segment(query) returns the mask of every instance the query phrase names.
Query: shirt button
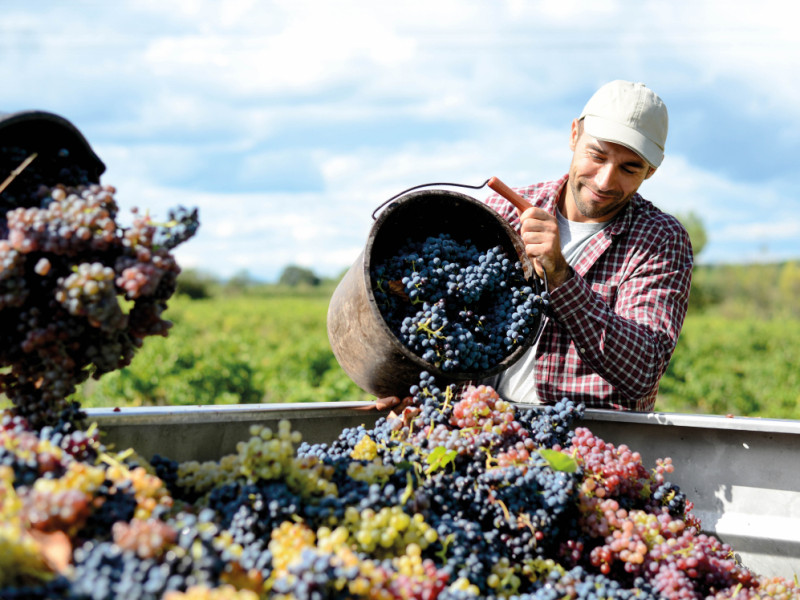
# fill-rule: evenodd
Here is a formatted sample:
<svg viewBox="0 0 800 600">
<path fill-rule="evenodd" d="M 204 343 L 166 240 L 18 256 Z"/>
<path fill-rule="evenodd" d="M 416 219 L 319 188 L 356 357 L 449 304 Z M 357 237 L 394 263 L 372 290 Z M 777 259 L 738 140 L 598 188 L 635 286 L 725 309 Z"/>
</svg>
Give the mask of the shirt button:
<svg viewBox="0 0 800 600">
<path fill-rule="evenodd" d="M 580 353 L 585 353 L 585 349 L 584 347 L 580 347 L 579 349 Z"/>
</svg>

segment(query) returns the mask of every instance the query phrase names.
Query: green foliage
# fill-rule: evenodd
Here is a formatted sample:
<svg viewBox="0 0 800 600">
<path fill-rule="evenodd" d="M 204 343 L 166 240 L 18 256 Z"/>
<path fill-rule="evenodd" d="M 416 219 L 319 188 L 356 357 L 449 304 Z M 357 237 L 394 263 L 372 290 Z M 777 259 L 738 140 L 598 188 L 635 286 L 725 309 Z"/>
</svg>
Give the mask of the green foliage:
<svg viewBox="0 0 800 600">
<path fill-rule="evenodd" d="M 795 288 L 797 280 L 796 263 L 780 264 L 720 265 L 697 265 L 694 270 L 690 300 L 690 312 L 708 311 L 733 319 L 748 319 L 752 318 L 765 319 L 798 316 L 799 301 Z"/>
<path fill-rule="evenodd" d="M 328 343 L 326 329 L 327 297 L 310 298 L 228 297 L 196 301 L 178 296 L 171 301 L 166 317 L 175 323 L 168 337 L 148 340 L 129 367 L 107 375 L 98 381 L 85 384 L 78 398 L 84 406 L 221 404 L 271 402 L 313 402 L 370 399 L 347 376 L 338 365 Z"/>
<path fill-rule="evenodd" d="M 676 216 L 686 229 L 689 235 L 692 245 L 695 258 L 700 255 L 707 242 L 707 236 L 705 228 L 699 216 L 691 210 L 689 213 L 676 215 Z"/>
<path fill-rule="evenodd" d="M 780 269 L 777 286 L 780 297 L 785 303 L 786 310 L 789 315 L 800 318 L 800 262 L 794 261 L 785 263 Z"/>
<path fill-rule="evenodd" d="M 578 464 L 574 457 L 569 456 L 559 451 L 548 448 L 543 448 L 538 450 L 539 455 L 542 457 L 553 470 L 571 473 L 577 472 Z"/>
<path fill-rule="evenodd" d="M 284 269 L 279 279 L 278 284 L 293 287 L 301 285 L 316 286 L 320 284 L 320 279 L 309 269 L 293 265 L 289 265 Z"/>
<path fill-rule="evenodd" d="M 242 294 L 247 292 L 258 285 L 258 283 L 246 269 L 237 272 L 226 281 L 222 290 L 224 294 L 233 296 Z"/>
<path fill-rule="evenodd" d="M 211 275 L 192 269 L 186 269 L 181 272 L 177 279 L 177 283 L 176 294 L 187 296 L 192 299 L 202 299 L 211 297 L 219 286 L 219 282 Z"/>
<path fill-rule="evenodd" d="M 689 315 L 667 372 L 661 382 L 656 410 L 666 412 L 682 412 L 704 414 L 728 414 L 777 418 L 800 419 L 800 371 L 796 368 L 800 361 L 800 319 L 733 319 L 718 315 Z"/>
<path fill-rule="evenodd" d="M 796 372 L 800 359 L 800 273 L 796 261 L 783 264 L 720 265 L 696 265 L 693 277 L 689 312 L 670 365 L 661 383 L 656 409 L 661 411 L 800 419 L 800 379 Z"/>
<path fill-rule="evenodd" d="M 438 470 L 443 469 L 449 464 L 453 463 L 458 453 L 457 451 L 453 449 L 449 450 L 443 446 L 436 446 L 426 458 L 428 465 L 426 472 L 428 474 Z"/>
</svg>

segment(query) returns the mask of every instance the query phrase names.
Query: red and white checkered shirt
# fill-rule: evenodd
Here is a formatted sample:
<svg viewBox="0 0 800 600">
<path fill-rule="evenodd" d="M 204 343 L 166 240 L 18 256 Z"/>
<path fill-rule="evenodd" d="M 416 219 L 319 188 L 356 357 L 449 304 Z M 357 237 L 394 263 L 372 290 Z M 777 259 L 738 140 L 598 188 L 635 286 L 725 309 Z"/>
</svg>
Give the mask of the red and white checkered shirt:
<svg viewBox="0 0 800 600">
<path fill-rule="evenodd" d="M 540 402 L 551 404 L 566 396 L 589 407 L 622 410 L 652 411 L 654 407 L 659 384 L 674 350 L 687 310 L 694 256 L 688 234 L 676 218 L 661 211 L 637 193 L 609 226 L 600 231 L 589 243 L 574 267 L 574 276 L 551 292 L 552 317 L 545 323 L 536 353 L 535 384 Z M 514 190 L 533 204 L 553 214 L 558 197 L 567 180 L 566 175 L 561 179 Z M 520 224 L 516 208 L 499 195 L 492 195 L 484 201 L 519 230 Z"/>
</svg>

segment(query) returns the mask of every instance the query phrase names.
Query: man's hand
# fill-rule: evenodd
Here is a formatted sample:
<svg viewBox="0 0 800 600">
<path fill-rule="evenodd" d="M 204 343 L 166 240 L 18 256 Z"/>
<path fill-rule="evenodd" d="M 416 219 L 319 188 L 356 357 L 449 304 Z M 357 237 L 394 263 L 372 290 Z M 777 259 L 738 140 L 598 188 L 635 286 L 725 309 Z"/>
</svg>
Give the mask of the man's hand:
<svg viewBox="0 0 800 600">
<path fill-rule="evenodd" d="M 402 399 L 396 396 L 389 396 L 391 397 L 377 398 L 374 404 L 366 406 L 358 410 L 364 410 L 391 411 L 388 416 L 391 417 L 396 417 L 402 415 L 406 409 L 412 404 L 413 400 L 411 396 L 404 397 Z"/>
<path fill-rule="evenodd" d="M 555 216 L 537 207 L 530 207 L 520 214 L 521 227 L 520 231 L 527 254 L 531 259 L 538 276 L 543 278 L 546 271 L 548 285 L 550 289 L 556 288 L 565 282 L 570 276 L 571 272 L 568 265 L 561 252 L 558 224 Z"/>
<path fill-rule="evenodd" d="M 402 399 L 396 396 L 389 397 L 381 398 L 376 399 L 375 406 L 377 410 L 382 411 L 393 409 L 393 411 L 400 412 L 412 402 L 412 397 L 409 396 Z"/>
</svg>

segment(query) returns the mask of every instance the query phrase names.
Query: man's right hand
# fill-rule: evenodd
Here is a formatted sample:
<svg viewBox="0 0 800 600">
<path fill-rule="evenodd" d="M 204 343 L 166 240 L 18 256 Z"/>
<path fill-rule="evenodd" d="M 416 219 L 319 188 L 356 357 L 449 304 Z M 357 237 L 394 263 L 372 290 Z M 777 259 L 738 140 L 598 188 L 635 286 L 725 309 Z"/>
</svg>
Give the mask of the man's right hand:
<svg viewBox="0 0 800 600">
<path fill-rule="evenodd" d="M 551 289 L 555 289 L 566 281 L 571 274 L 569 267 L 560 249 L 560 240 L 557 219 L 552 215 L 539 207 L 532 207 L 520 213 L 520 234 L 525 244 L 525 251 L 531 259 L 539 276 L 543 278 L 542 268 L 546 272 L 548 284 Z"/>
</svg>

